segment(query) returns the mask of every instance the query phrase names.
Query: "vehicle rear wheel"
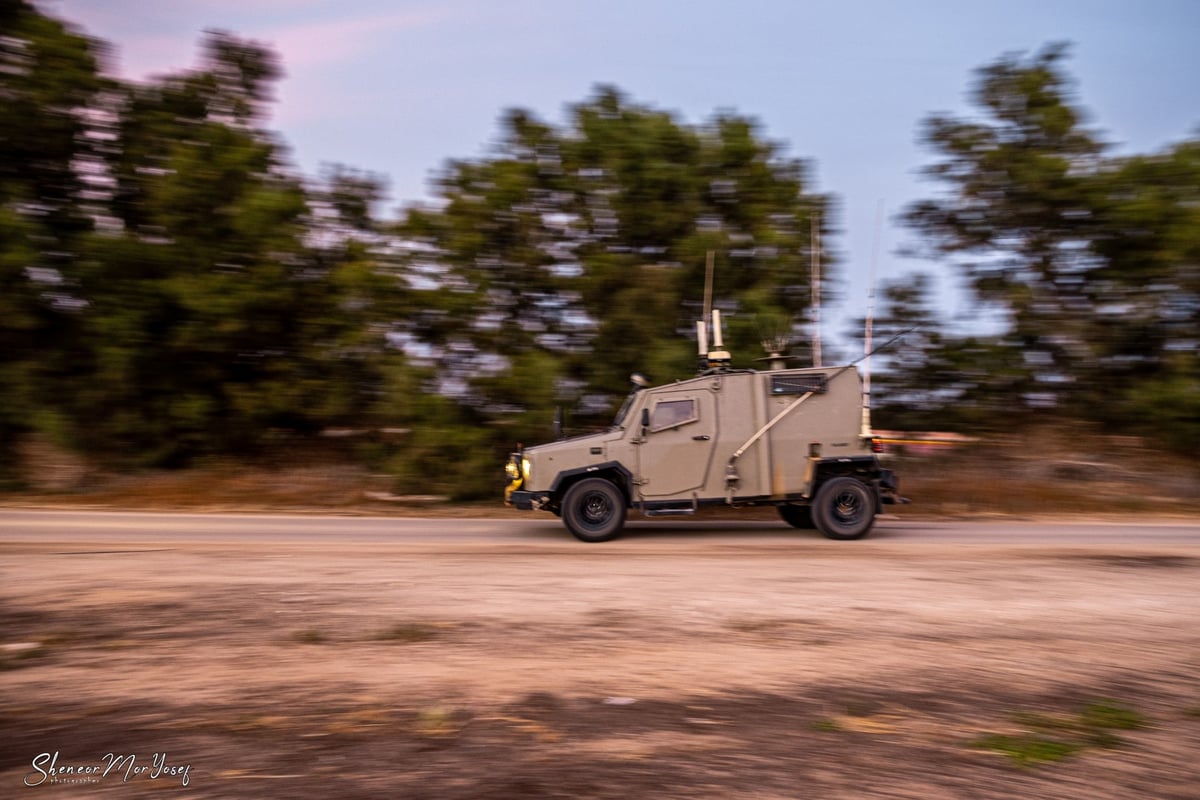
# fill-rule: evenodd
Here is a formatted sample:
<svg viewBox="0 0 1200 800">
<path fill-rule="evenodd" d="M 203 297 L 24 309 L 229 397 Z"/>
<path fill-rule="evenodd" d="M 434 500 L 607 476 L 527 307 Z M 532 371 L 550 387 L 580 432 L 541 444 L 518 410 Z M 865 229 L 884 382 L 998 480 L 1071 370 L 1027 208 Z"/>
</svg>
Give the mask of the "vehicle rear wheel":
<svg viewBox="0 0 1200 800">
<path fill-rule="evenodd" d="M 567 491 L 561 507 L 561 517 L 568 530 L 579 540 L 590 543 L 602 542 L 614 538 L 622 530 L 626 516 L 626 505 L 624 495 L 612 482 L 601 478 L 589 478 L 575 484 Z"/>
<path fill-rule="evenodd" d="M 815 527 L 812 514 L 812 508 L 808 506 L 786 505 L 781 505 L 777 507 L 779 515 L 786 523 L 795 528 L 800 529 L 812 529 Z"/>
<path fill-rule="evenodd" d="M 873 526 L 876 506 L 873 490 L 859 480 L 849 477 L 836 477 L 823 484 L 817 492 L 813 507 L 813 520 L 818 530 L 828 538 L 838 540 L 850 540 L 863 538 Z"/>
</svg>

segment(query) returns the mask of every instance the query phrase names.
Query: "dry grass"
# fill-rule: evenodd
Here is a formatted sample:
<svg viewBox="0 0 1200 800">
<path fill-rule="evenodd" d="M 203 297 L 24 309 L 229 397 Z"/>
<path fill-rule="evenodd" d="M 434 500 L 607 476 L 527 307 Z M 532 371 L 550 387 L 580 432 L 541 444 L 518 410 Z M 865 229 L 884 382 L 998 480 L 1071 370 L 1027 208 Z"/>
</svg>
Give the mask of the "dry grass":
<svg viewBox="0 0 1200 800">
<path fill-rule="evenodd" d="M 976 514 L 1028 515 L 1033 514 L 1113 514 L 1200 515 L 1200 463 L 1150 449 L 1140 440 L 1129 437 L 1108 437 L 1054 428 L 994 439 L 930 455 L 898 455 L 888 463 L 899 475 L 903 494 L 915 502 L 906 508 L 916 515 L 953 516 Z"/>
<path fill-rule="evenodd" d="M 895 509 L 909 518 L 997 515 L 1113 514 L 1120 515 L 1195 516 L 1200 514 L 1200 463 L 1157 452 L 1141 441 L 1125 437 L 1106 437 L 1060 428 L 989 440 L 930 454 L 898 454 L 887 457 L 887 465 L 900 476 L 901 491 L 913 504 Z M 497 498 L 469 503 L 451 503 L 428 497 L 390 495 L 391 479 L 344 460 L 280 456 L 272 463 L 213 462 L 188 470 L 111 474 L 82 470 L 72 461 L 72 475 L 85 475 L 70 488 L 59 488 L 56 475 L 32 476 L 28 483 L 40 490 L 0 493 L 0 505 L 153 510 L 310 512 L 352 514 L 457 517 L 527 517 L 527 513 L 505 508 L 500 501 L 501 465 L 497 465 Z M 740 518 L 775 518 L 774 509 L 707 511 L 706 516 L 736 515 Z M 37 463 L 44 473 L 55 460 L 43 456 Z"/>
</svg>

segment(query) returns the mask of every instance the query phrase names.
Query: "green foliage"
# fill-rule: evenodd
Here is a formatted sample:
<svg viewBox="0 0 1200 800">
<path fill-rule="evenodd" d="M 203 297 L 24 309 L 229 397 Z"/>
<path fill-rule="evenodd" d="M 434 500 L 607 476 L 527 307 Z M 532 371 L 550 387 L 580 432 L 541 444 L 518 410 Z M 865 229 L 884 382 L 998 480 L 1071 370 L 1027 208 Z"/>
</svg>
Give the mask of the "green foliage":
<svg viewBox="0 0 1200 800">
<path fill-rule="evenodd" d="M 469 433 L 440 430 L 461 461 L 465 447 L 493 458 L 518 443 L 547 439 L 555 407 L 564 407 L 572 428 L 605 425 L 627 389 L 629 373 L 640 370 L 661 381 L 690 376 L 695 370 L 694 320 L 700 316 L 706 252 L 718 253 L 716 295 L 726 311 L 730 344 L 752 354 L 758 349 L 755 321 L 761 314 L 794 321 L 806 312 L 811 216 L 825 207 L 825 199 L 805 192 L 803 165 L 781 157 L 778 145 L 761 140 L 753 122 L 727 113 L 700 127 L 687 126 L 665 112 L 634 104 L 614 88 L 600 87 L 592 98 L 569 109 L 567 125 L 557 128 L 517 109 L 506 113 L 494 155 L 480 161 L 449 161 L 437 181 L 439 207 L 410 209 L 392 231 L 409 245 L 398 266 L 417 311 L 397 320 L 409 356 L 430 370 L 427 387 L 452 403 L 440 409 L 450 428 L 470 428 Z M 415 484 L 433 484 L 437 436 L 427 449 L 428 427 L 413 431 L 402 458 Z M 479 482 L 479 491 L 495 492 L 491 479 Z"/>
<path fill-rule="evenodd" d="M 20 434 L 36 430 L 97 459 L 123 464 L 183 464 L 200 455 L 249 453 L 283 431 L 306 436 L 331 426 L 405 430 L 371 438 L 359 452 L 374 467 L 392 472 L 398 493 L 497 496 L 504 454 L 518 442 L 544 441 L 561 406 L 571 433 L 606 425 L 634 370 L 663 382 L 692 375 L 707 253 L 716 254 L 714 297 L 726 320 L 726 342 L 743 367 L 766 336 L 799 334 L 808 311 L 811 237 L 829 218 L 829 199 L 810 190 L 806 166 L 764 137 L 755 121 L 727 111 L 695 126 L 603 86 L 569 109 L 559 126 L 517 108 L 503 114 L 498 142 L 485 159 L 448 161 L 434 183 L 439 203 L 380 220 L 383 179 L 340 166 L 304 181 L 287 164 L 277 136 L 261 126 L 281 68 L 270 51 L 225 32 L 206 34 L 198 68 L 132 85 L 103 75 L 105 47 L 22 0 L 0 4 L 0 404 L 0 449 L 10 453 Z M 906 213 L 934 253 L 961 266 L 981 302 L 1012 323 L 995 337 L 961 336 L 945 325 L 919 276 L 886 286 L 875 341 L 918 326 L 876 371 L 877 423 L 906 427 L 1003 428 L 1031 407 L 1160 437 L 1184 451 L 1200 446 L 1200 141 L 1183 142 L 1161 154 L 1110 159 L 1071 99 L 1060 46 L 1026 60 L 1010 56 L 980 70 L 974 96 L 984 120 L 931 117 L 924 136 L 942 159 L 928 169 L 950 192 Z M 14 479 L 10 458 L 2 460 L 0 482 Z"/>
<path fill-rule="evenodd" d="M 0 11 L 0 96 L 0 204 L 19 213 L 59 245 L 66 245 L 72 236 L 90 227 L 80 199 L 85 183 L 74 162 L 95 158 L 85 133 L 88 125 L 83 109 L 93 106 L 104 84 L 97 71 L 97 44 L 69 30 L 63 23 L 42 15 L 25 0 L 8 0 Z"/>
<path fill-rule="evenodd" d="M 380 193 L 372 178 L 334 171 L 327 185 L 306 186 L 289 174 L 273 135 L 257 127 L 280 70 L 268 50 L 220 32 L 207 35 L 200 68 L 147 83 L 125 85 L 99 78 L 90 41 L 68 33 L 62 25 L 25 7 L 3 54 L 35 65 L 0 73 L 4 94 L 28 100 L 29 113 L 19 119 L 5 115 L 0 187 L 0 282 L 3 286 L 0 370 L 7 379 L 0 436 L 10 439 L 23 429 L 40 428 L 102 460 L 177 465 L 200 453 L 246 453 L 278 427 L 303 432 L 359 420 L 379 396 L 385 313 L 395 312 L 389 280 L 365 243 L 374 224 L 365 218 Z M 85 159 L 113 179 L 92 189 L 88 208 L 66 203 L 82 195 L 76 164 Z M 95 150 L 70 149 L 69 142 L 105 141 Z M 24 151 L 44 139 L 40 159 Z M 34 207 L 56 209 L 53 214 L 31 212 Z M 82 136 L 87 125 L 100 135 Z"/>
<path fill-rule="evenodd" d="M 973 97 L 986 118 L 982 123 L 935 115 L 926 122 L 923 138 L 942 158 L 927 171 L 950 191 L 939 199 L 916 203 L 906 211 L 907 222 L 924 235 L 933 254 L 951 259 L 967 276 L 982 306 L 1009 321 L 1006 329 L 985 343 L 951 335 L 920 341 L 913 363 L 901 364 L 891 383 L 914 398 L 899 410 L 934 416 L 944 408 L 952 417 L 981 415 L 992 427 L 1009 425 L 1020 413 L 991 415 L 993 405 L 1103 423 L 1112 429 L 1152 435 L 1184 452 L 1197 452 L 1195 397 L 1200 396 L 1200 288 L 1196 266 L 1200 253 L 1200 141 L 1184 142 L 1157 156 L 1105 159 L 1103 142 L 1082 126 L 1083 112 L 1073 105 L 1062 63 L 1066 48 L 1053 45 L 1026 61 L 1009 56 L 980 71 Z"/>
<path fill-rule="evenodd" d="M 979 737 L 970 744 L 974 748 L 994 751 L 1007 756 L 1018 765 L 1027 766 L 1062 761 L 1091 747 L 1110 748 L 1121 746 L 1122 741 L 1115 731 L 1137 730 L 1146 727 L 1146 720 L 1139 712 L 1123 704 L 1108 700 L 1098 700 L 1087 703 L 1076 715 L 1056 715 L 1032 712 L 1020 712 L 1014 715 L 1014 721 L 1026 730 L 1016 734 L 990 734 Z"/>
<path fill-rule="evenodd" d="M 81 291 L 89 302 L 81 322 L 92 347 L 80 360 L 93 377 L 71 401 L 77 419 L 90 408 L 99 418 L 78 427 L 77 438 L 89 451 L 129 453 L 160 463 L 174 463 L 200 452 L 233 452 L 250 448 L 273 426 L 304 428 L 327 420 L 307 420 L 305 410 L 327 405 L 324 379 L 312 329 L 337 312 L 335 270 L 315 270 L 303 241 L 308 203 L 301 185 L 283 174 L 270 138 L 251 127 L 254 99 L 266 93 L 255 81 L 276 74 L 267 54 L 218 34 L 207 41 L 207 61 L 202 72 L 164 79 L 162 86 L 132 87 L 117 171 L 137 184 L 123 191 L 124 230 L 94 235 L 78 264 Z"/>
<path fill-rule="evenodd" d="M 1100 700 L 1089 703 L 1080 714 L 1080 725 L 1083 729 L 1094 732 L 1120 730 L 1128 731 L 1141 729 L 1146 726 L 1146 720 L 1139 712 L 1123 704 L 1110 700 Z"/>
<path fill-rule="evenodd" d="M 1094 225 L 1092 176 L 1096 172 L 1101 144 L 1078 123 L 1081 115 L 1071 104 L 1059 63 L 1065 53 L 1062 47 L 1051 47 L 1024 63 L 1011 56 L 981 70 L 972 98 L 991 119 L 983 124 L 934 115 L 925 123 L 924 138 L 944 159 L 926 170 L 930 176 L 950 185 L 951 192 L 945 199 L 920 202 L 908 210 L 907 219 L 941 255 L 956 257 L 980 299 L 1008 310 L 1012 323 L 1009 340 L 1031 355 L 1021 389 L 1031 391 L 1040 380 L 1039 393 L 1065 394 L 1052 380 L 1060 375 L 1073 375 L 1085 354 L 1086 326 L 1091 314 L 1086 295 L 1089 275 L 1095 266 L 1087 247 Z"/>
<path fill-rule="evenodd" d="M 1017 735 L 993 734 L 981 737 L 971 743 L 974 748 L 994 751 L 1007 756 L 1016 763 L 1022 766 L 1031 766 L 1041 763 L 1061 761 L 1075 754 L 1081 749 L 1079 745 L 1050 738 L 1034 733 L 1024 733 Z"/>
<path fill-rule="evenodd" d="M 490 432 L 482 439 L 497 451 L 523 440 L 546 438 L 555 406 L 565 406 L 576 425 L 604 425 L 626 390 L 629 373 L 642 370 L 659 381 L 689 376 L 695 370 L 694 320 L 700 316 L 706 252 L 718 253 L 716 296 L 722 300 L 730 324 L 730 344 L 753 354 L 758 348 L 754 319 L 760 315 L 796 320 L 808 309 L 807 270 L 812 215 L 824 209 L 825 199 L 805 192 L 803 165 L 780 157 L 779 146 L 762 140 L 753 121 L 725 114 L 700 127 L 687 126 L 665 112 L 635 104 L 612 87 L 600 87 L 592 98 L 569 109 L 567 125 L 559 129 L 517 109 L 506 114 L 494 156 L 474 162 L 450 161 L 437 180 L 440 208 L 411 208 L 393 232 L 411 245 L 402 266 L 421 310 L 400 322 L 411 354 L 439 364 L 439 389 L 458 404 L 460 420 Z"/>
<path fill-rule="evenodd" d="M 17 437 L 35 416 L 56 417 L 42 408 L 48 373 L 60 366 L 78 341 L 79 329 L 71 312 L 80 302 L 69 281 L 68 268 L 91 223 L 81 202 L 86 184 L 76 165 L 95 162 L 97 156 L 85 134 L 88 124 L 83 109 L 93 106 L 106 83 L 97 74 L 97 45 L 40 13 L 26 1 L 16 0 L 0 7 L 0 202 L 0 453 L 12 453 Z M 12 458 L 0 458 L 0 482 L 15 479 Z"/>
</svg>

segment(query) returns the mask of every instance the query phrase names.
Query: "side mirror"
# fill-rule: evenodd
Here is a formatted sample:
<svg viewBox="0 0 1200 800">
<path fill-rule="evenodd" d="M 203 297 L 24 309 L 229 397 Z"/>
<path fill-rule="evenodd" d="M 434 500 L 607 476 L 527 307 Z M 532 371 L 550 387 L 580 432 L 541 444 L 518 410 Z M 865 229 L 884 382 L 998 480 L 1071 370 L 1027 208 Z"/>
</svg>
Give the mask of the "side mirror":
<svg viewBox="0 0 1200 800">
<path fill-rule="evenodd" d="M 553 422 L 553 431 L 556 440 L 561 440 L 564 438 L 563 429 L 563 412 L 561 406 L 556 406 Z"/>
<path fill-rule="evenodd" d="M 642 436 L 645 437 L 650 426 L 650 413 L 649 408 L 643 408 L 641 414 L 641 422 Z"/>
</svg>

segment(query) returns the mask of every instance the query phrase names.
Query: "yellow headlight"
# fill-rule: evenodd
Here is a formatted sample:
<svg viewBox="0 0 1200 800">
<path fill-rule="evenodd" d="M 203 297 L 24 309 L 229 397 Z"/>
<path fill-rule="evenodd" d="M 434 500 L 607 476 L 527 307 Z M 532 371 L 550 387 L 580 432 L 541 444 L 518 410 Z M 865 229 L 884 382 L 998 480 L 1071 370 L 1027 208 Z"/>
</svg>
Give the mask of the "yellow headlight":
<svg viewBox="0 0 1200 800">
<path fill-rule="evenodd" d="M 522 458 L 521 467 L 522 474 L 526 482 L 531 480 L 532 475 L 531 464 L 528 458 Z"/>
</svg>

